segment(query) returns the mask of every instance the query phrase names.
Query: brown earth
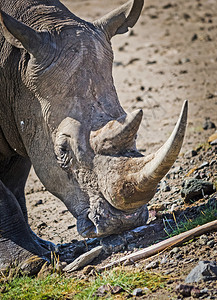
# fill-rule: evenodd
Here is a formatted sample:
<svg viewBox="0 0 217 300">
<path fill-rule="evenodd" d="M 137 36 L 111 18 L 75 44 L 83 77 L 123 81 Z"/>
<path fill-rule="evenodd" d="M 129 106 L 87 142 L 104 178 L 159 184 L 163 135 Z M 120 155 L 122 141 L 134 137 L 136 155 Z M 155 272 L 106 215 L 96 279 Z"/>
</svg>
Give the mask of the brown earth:
<svg viewBox="0 0 217 300">
<path fill-rule="evenodd" d="M 216 147 L 209 149 L 205 148 L 199 149 L 194 159 L 188 152 L 205 143 L 210 135 L 214 133 L 215 129 L 204 130 L 203 126 L 207 117 L 217 125 L 217 88 L 216 84 L 217 72 L 217 2 L 213 0 L 193 0 L 167 1 L 153 0 L 146 2 L 146 6 L 138 23 L 128 34 L 114 37 L 112 42 L 115 55 L 114 66 L 114 78 L 120 101 L 125 110 L 129 112 L 139 108 L 143 109 L 144 115 L 137 141 L 138 148 L 145 153 L 150 153 L 157 150 L 168 137 L 175 125 L 184 100 L 189 99 L 189 117 L 187 132 L 181 153 L 175 165 L 184 169 L 178 174 L 173 174 L 165 179 L 172 188 L 170 192 L 159 191 L 150 204 L 152 220 L 156 219 L 156 206 L 162 206 L 162 213 L 171 212 L 171 207 L 177 211 L 185 211 L 190 207 L 180 200 L 181 185 L 188 172 L 206 161 L 210 162 L 216 160 Z M 75 220 L 60 201 L 46 191 L 32 170 L 26 186 L 27 202 L 30 226 L 38 235 L 55 243 L 69 243 L 74 239 L 82 239 L 76 231 Z M 173 259 L 176 263 L 157 268 L 165 273 L 166 271 L 179 281 L 184 278 L 190 267 L 194 266 L 197 261 L 202 259 L 217 260 L 217 235 L 212 234 L 216 246 L 209 249 L 195 243 L 183 246 L 184 259 Z M 124 2 L 119 0 L 106 2 L 98 0 L 79 0 L 75 1 L 67 0 L 63 1 L 71 11 L 80 17 L 90 21 L 98 18 Z M 214 182 L 216 178 L 216 162 L 214 167 L 208 166 L 203 173 L 199 172 L 200 177 Z M 155 294 L 149 295 L 147 299 L 157 298 L 167 299 L 171 296 L 168 291 L 163 295 L 157 290 Z M 209 199 L 203 199 L 193 204 L 195 209 Z M 146 236 L 137 241 L 141 246 L 145 247 Z M 156 233 L 152 240 L 158 241 L 160 236 Z M 110 261 L 114 257 L 110 257 L 106 261 Z M 212 291 L 214 283 L 210 283 Z"/>
</svg>

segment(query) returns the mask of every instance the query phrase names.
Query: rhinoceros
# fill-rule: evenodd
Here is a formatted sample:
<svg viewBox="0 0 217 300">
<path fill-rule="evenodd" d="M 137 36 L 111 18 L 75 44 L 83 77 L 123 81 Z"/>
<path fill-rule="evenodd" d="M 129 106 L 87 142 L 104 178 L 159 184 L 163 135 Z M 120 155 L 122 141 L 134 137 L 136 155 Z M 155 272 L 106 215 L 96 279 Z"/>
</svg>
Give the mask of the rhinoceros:
<svg viewBox="0 0 217 300">
<path fill-rule="evenodd" d="M 77 230 L 84 238 L 105 236 L 127 230 L 145 224 L 148 218 L 147 204 L 154 195 L 159 182 L 172 166 L 179 153 L 184 137 L 187 119 L 187 100 L 184 104 L 176 126 L 170 137 L 156 153 L 144 157 L 136 148 L 136 137 L 142 118 L 142 109 L 127 114 L 120 104 L 114 85 L 112 75 L 113 56 L 111 40 L 114 35 L 126 33 L 137 22 L 144 4 L 144 0 L 131 0 L 99 19 L 91 23 L 83 20 L 72 13 L 58 0 L 0 0 L 1 13 L 0 24 L 0 203 L 0 269 L 15 261 L 20 263 L 33 256 L 47 259 L 51 244 L 41 239 L 32 232 L 28 223 L 24 189 L 31 165 L 46 189 L 62 201 L 77 220 Z"/>
</svg>

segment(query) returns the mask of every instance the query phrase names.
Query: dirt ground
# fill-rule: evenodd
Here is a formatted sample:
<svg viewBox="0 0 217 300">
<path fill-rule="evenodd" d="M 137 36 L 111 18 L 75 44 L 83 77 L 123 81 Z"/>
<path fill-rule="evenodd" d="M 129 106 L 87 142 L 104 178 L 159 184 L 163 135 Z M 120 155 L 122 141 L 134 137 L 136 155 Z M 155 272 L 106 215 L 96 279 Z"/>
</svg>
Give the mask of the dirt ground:
<svg viewBox="0 0 217 300">
<path fill-rule="evenodd" d="M 112 43 L 115 57 L 113 70 L 115 82 L 120 101 L 125 110 L 129 112 L 139 108 L 143 109 L 144 115 L 137 141 L 138 148 L 146 154 L 156 151 L 168 137 L 174 127 L 181 109 L 182 104 L 185 99 L 189 99 L 189 113 L 187 133 L 178 163 L 179 165 L 184 163 L 185 154 L 190 150 L 197 148 L 199 144 L 205 143 L 210 135 L 214 133 L 215 129 L 204 130 L 203 126 L 207 118 L 217 125 L 217 88 L 216 84 L 217 72 L 217 4 L 216 0 L 193 0 L 189 1 L 183 0 L 178 1 L 172 0 L 148 0 L 141 17 L 135 27 L 127 34 L 113 38 Z M 76 230 L 76 221 L 61 202 L 45 190 L 32 170 L 27 183 L 26 190 L 30 226 L 38 235 L 55 243 L 63 243 L 70 242 L 74 239 L 81 239 Z M 73 13 L 91 22 L 125 2 L 118 0 L 105 1 L 95 0 L 64 0 L 63 2 Z M 167 202 L 172 200 L 165 193 L 163 200 Z M 174 181 L 174 185 L 180 184 L 180 181 Z M 190 159 L 188 165 L 188 171 L 191 166 Z"/>
</svg>

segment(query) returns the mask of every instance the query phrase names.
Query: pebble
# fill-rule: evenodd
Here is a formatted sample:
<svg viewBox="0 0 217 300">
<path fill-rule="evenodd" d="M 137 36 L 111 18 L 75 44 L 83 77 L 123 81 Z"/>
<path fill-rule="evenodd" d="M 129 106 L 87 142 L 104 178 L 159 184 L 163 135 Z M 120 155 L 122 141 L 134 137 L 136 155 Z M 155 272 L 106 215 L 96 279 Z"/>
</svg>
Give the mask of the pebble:
<svg viewBox="0 0 217 300">
<path fill-rule="evenodd" d="M 174 248 L 170 251 L 170 254 L 173 254 L 171 255 L 176 254 L 180 252 L 180 248 L 176 247 Z"/>
<path fill-rule="evenodd" d="M 194 298 L 199 298 L 201 294 L 201 292 L 199 288 L 194 287 L 191 291 L 191 296 Z"/>
<path fill-rule="evenodd" d="M 198 170 L 200 170 L 209 166 L 209 162 L 205 162 L 201 164 L 197 169 Z"/>
<path fill-rule="evenodd" d="M 133 290 L 132 295 L 135 296 L 142 296 L 143 294 L 143 290 L 141 288 L 137 288 Z"/>
<path fill-rule="evenodd" d="M 210 162 L 210 166 L 214 166 L 212 165 L 216 164 L 216 160 L 214 159 Z"/>
<path fill-rule="evenodd" d="M 110 254 L 119 252 L 120 251 L 125 250 L 127 243 L 127 241 L 125 237 L 123 236 L 107 236 L 109 237 L 102 238 L 102 240 L 100 242 L 101 246 L 103 246 L 103 250 L 104 250 L 106 254 L 110 255 Z"/>
<path fill-rule="evenodd" d="M 203 129 L 206 130 L 216 128 L 215 124 L 211 121 L 209 120 L 211 119 L 207 118 L 206 119 L 203 125 Z"/>
<path fill-rule="evenodd" d="M 202 295 L 203 294 L 207 294 L 208 292 L 208 288 L 205 288 L 200 291 Z"/>
<path fill-rule="evenodd" d="M 201 198 L 205 196 L 203 195 L 208 195 L 213 193 L 215 192 L 215 188 L 213 185 L 213 183 L 206 181 L 193 178 L 192 178 L 184 181 L 182 187 L 183 185 L 183 188 L 181 192 L 181 196 L 184 198 L 185 202 L 188 202 L 198 200 L 201 196 Z"/>
<path fill-rule="evenodd" d="M 43 204 L 43 200 L 39 199 L 41 200 L 39 200 L 35 203 L 35 207 L 36 206 Z"/>
<path fill-rule="evenodd" d="M 184 169 L 180 166 L 173 168 L 170 173 L 171 174 L 178 174 L 179 173 Z"/>
<path fill-rule="evenodd" d="M 212 146 L 217 145 L 217 139 L 213 141 L 209 144 Z"/>
<path fill-rule="evenodd" d="M 212 247 L 210 248 L 214 247 L 215 243 L 215 240 L 211 240 L 207 242 L 207 246 Z"/>
<path fill-rule="evenodd" d="M 161 191 L 165 192 L 169 192 L 171 189 L 167 182 L 164 180 L 162 181 L 161 182 L 160 187 Z"/>
<path fill-rule="evenodd" d="M 175 211 L 178 206 L 177 204 L 173 204 L 170 209 L 171 212 Z"/>
<path fill-rule="evenodd" d="M 151 269 L 155 269 L 159 267 L 160 262 L 157 260 L 158 261 L 153 261 L 146 266 L 145 269 L 150 270 Z"/>
<path fill-rule="evenodd" d="M 198 39 L 198 35 L 196 33 L 192 36 L 191 40 L 192 42 Z"/>
<path fill-rule="evenodd" d="M 166 264 L 168 261 L 168 256 L 167 256 L 163 257 L 163 258 L 160 263 L 161 264 Z"/>
<path fill-rule="evenodd" d="M 185 297 L 189 297 L 191 296 L 191 292 L 193 288 L 193 286 L 186 285 L 182 284 L 179 284 L 176 288 L 176 292 L 180 295 Z"/>
<path fill-rule="evenodd" d="M 197 151 L 195 150 L 190 150 L 186 152 L 185 155 L 186 158 L 190 158 L 196 156 L 197 156 Z"/>
<path fill-rule="evenodd" d="M 209 239 L 206 235 L 202 235 L 201 237 L 200 235 L 199 242 L 201 245 L 206 245 L 209 240 Z"/>
<path fill-rule="evenodd" d="M 186 283 L 190 283 L 197 282 L 201 280 L 210 280 L 217 279 L 217 265 L 215 262 L 209 261 L 199 261 L 198 265 L 190 272 L 185 281 Z"/>
</svg>

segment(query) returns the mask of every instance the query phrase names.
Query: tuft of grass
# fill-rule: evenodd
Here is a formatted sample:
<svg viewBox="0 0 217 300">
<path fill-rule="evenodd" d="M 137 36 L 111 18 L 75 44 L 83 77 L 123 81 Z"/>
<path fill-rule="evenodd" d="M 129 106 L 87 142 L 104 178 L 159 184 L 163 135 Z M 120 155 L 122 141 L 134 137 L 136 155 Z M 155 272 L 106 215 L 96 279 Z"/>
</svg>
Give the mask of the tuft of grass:
<svg viewBox="0 0 217 300">
<path fill-rule="evenodd" d="M 32 278 L 25 276 L 18 278 L 17 277 L 12 280 L 1 280 L 0 285 L 0 299 L 5 300 L 14 299 L 19 300 L 23 299 L 27 300 L 50 299 L 78 299 L 76 300 L 85 299 L 99 299 L 97 292 L 99 288 L 104 285 L 108 285 L 112 287 L 117 286 L 122 288 L 121 296 L 126 297 L 132 294 L 133 290 L 138 287 L 143 288 L 147 287 L 151 291 L 160 288 L 165 288 L 165 283 L 168 277 L 142 270 L 135 270 L 123 268 L 120 267 L 112 270 L 106 271 L 101 274 L 97 274 L 95 278 L 85 277 L 85 279 L 73 278 L 67 278 L 58 274 L 53 274 L 48 276 L 44 279 Z M 109 293 L 105 295 L 106 299 L 114 299 L 116 296 Z M 99 298 L 103 300 L 103 297 Z"/>
<path fill-rule="evenodd" d="M 174 212 L 173 215 L 175 226 L 174 225 L 172 226 L 171 222 L 165 218 L 164 223 L 164 230 L 169 237 L 171 237 L 179 234 L 192 229 L 198 226 L 200 226 L 213 221 L 217 219 L 217 208 L 215 204 L 215 207 L 211 206 L 206 208 L 205 209 L 200 211 L 199 215 L 196 218 L 192 219 L 188 218 L 184 216 L 186 220 L 178 223 L 176 219 Z"/>
</svg>

